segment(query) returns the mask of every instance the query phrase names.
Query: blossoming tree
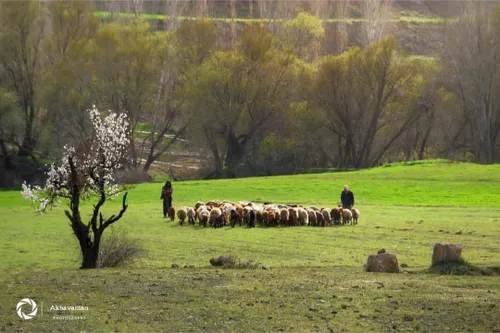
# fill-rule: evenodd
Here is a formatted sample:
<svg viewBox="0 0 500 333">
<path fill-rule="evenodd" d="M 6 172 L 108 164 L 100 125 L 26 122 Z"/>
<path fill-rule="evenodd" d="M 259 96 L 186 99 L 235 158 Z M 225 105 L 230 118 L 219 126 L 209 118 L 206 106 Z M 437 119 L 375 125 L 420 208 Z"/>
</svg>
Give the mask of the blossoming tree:
<svg viewBox="0 0 500 333">
<path fill-rule="evenodd" d="M 128 193 L 123 194 L 122 207 L 118 214 L 105 218 L 100 210 L 108 198 L 114 197 L 124 190 L 115 180 L 115 171 L 121 167 L 129 142 L 127 135 L 128 122 L 125 114 L 112 113 L 102 119 L 99 112 L 94 105 L 89 111 L 93 129 L 93 136 L 75 146 L 65 146 L 63 156 L 59 164 L 52 164 L 47 174 L 48 176 L 44 187 L 30 186 L 24 183 L 22 195 L 38 205 L 37 210 L 42 213 L 48 208 L 59 204 L 62 199 L 69 200 L 69 209 L 64 211 L 79 242 L 82 255 L 81 269 L 96 268 L 101 237 L 106 228 L 121 218 L 127 209 L 126 199 Z M 80 210 L 80 200 L 96 200 L 90 220 L 86 223 L 82 221 Z"/>
</svg>

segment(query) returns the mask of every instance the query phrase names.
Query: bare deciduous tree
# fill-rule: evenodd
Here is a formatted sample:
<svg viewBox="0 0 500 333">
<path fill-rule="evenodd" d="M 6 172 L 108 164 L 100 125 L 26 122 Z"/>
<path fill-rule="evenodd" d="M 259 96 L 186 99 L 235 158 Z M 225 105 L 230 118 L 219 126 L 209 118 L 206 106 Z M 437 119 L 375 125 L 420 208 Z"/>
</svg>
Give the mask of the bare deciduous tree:
<svg viewBox="0 0 500 333">
<path fill-rule="evenodd" d="M 26 156 L 32 156 L 37 144 L 39 131 L 36 125 L 41 109 L 37 99 L 38 87 L 40 83 L 43 64 L 42 43 L 46 26 L 46 21 L 42 10 L 36 2 L 21 3 L 15 2 L 2 2 L 0 6 L 0 50 L 0 63 L 6 74 L 8 87 L 17 95 L 24 122 L 24 134 L 22 142 L 19 146 L 19 155 Z"/>
<path fill-rule="evenodd" d="M 363 45 L 368 45 L 378 41 L 384 36 L 384 31 L 387 24 L 386 20 L 388 19 L 390 14 L 390 10 L 391 0 L 364 0 L 361 5 L 364 20 L 363 23 L 363 34 L 362 39 Z"/>
<path fill-rule="evenodd" d="M 448 88 L 456 94 L 460 100 L 465 127 L 470 144 L 468 148 L 475 156 L 477 161 L 483 163 L 491 163 L 499 159 L 498 147 L 500 143 L 500 110 L 498 97 L 500 93 L 500 76 L 499 65 L 500 49 L 498 41 L 500 41 L 500 8 L 492 11 L 488 4 L 476 3 L 470 3 L 466 13 L 447 35 L 443 56 L 443 60 L 449 73 Z M 456 138 L 462 136 L 458 132 Z"/>
<path fill-rule="evenodd" d="M 352 167 L 356 168 L 367 167 L 377 163 L 386 152 L 404 132 L 418 117 L 417 109 L 408 108 L 408 103 L 411 102 L 418 68 L 408 59 L 397 53 L 393 37 L 368 46 L 363 50 L 355 48 L 339 56 L 331 56 L 325 59 L 320 66 L 309 101 L 313 105 L 324 115 L 324 124 L 338 140 L 339 146 L 340 165 L 344 167 Z"/>
</svg>

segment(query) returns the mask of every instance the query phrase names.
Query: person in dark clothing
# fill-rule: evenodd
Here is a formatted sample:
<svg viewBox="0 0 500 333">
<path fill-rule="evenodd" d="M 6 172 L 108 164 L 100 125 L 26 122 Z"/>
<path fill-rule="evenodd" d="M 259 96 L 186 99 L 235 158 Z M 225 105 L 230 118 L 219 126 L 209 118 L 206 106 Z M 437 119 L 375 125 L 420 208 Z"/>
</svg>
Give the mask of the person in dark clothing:
<svg viewBox="0 0 500 333">
<path fill-rule="evenodd" d="M 170 180 L 169 182 L 168 180 L 162 188 L 161 196 L 160 199 L 163 199 L 163 213 L 164 217 L 166 217 L 170 208 L 172 205 L 172 196 L 173 190 Z"/>
<path fill-rule="evenodd" d="M 351 210 L 355 203 L 354 198 L 353 192 L 350 191 L 348 186 L 346 184 L 341 194 L 341 196 L 342 208 Z"/>
</svg>

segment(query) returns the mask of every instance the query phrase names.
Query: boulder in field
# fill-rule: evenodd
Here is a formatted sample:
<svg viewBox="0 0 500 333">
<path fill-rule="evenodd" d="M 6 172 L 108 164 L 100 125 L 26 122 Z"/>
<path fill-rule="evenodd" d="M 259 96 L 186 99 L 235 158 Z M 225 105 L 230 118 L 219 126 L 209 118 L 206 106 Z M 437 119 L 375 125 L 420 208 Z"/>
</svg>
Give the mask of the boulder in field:
<svg viewBox="0 0 500 333">
<path fill-rule="evenodd" d="M 396 255 L 389 253 L 381 253 L 374 255 L 370 255 L 367 262 L 366 269 L 369 272 L 377 272 L 398 273 L 399 271 L 399 267 Z"/>
<path fill-rule="evenodd" d="M 455 244 L 437 243 L 433 247 L 432 264 L 433 266 L 439 263 L 454 262 L 461 261 L 462 247 L 463 246 Z"/>
</svg>

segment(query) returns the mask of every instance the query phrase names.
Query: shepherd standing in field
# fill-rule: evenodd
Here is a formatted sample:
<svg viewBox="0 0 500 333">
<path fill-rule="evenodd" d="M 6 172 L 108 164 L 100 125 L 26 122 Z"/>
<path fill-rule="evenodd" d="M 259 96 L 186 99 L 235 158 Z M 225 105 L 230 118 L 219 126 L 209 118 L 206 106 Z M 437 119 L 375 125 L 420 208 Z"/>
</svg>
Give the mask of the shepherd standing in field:
<svg viewBox="0 0 500 333">
<path fill-rule="evenodd" d="M 345 184 L 344 189 L 341 194 L 341 198 L 342 206 L 344 209 L 348 209 L 351 210 L 354 205 L 354 196 L 353 192 L 350 191 L 348 186 L 346 185 Z"/>
<path fill-rule="evenodd" d="M 173 189 L 170 181 L 166 181 L 165 185 L 162 188 L 161 196 L 160 199 L 163 199 L 163 211 L 164 219 L 167 215 L 169 210 L 172 205 L 172 197 Z"/>
</svg>

